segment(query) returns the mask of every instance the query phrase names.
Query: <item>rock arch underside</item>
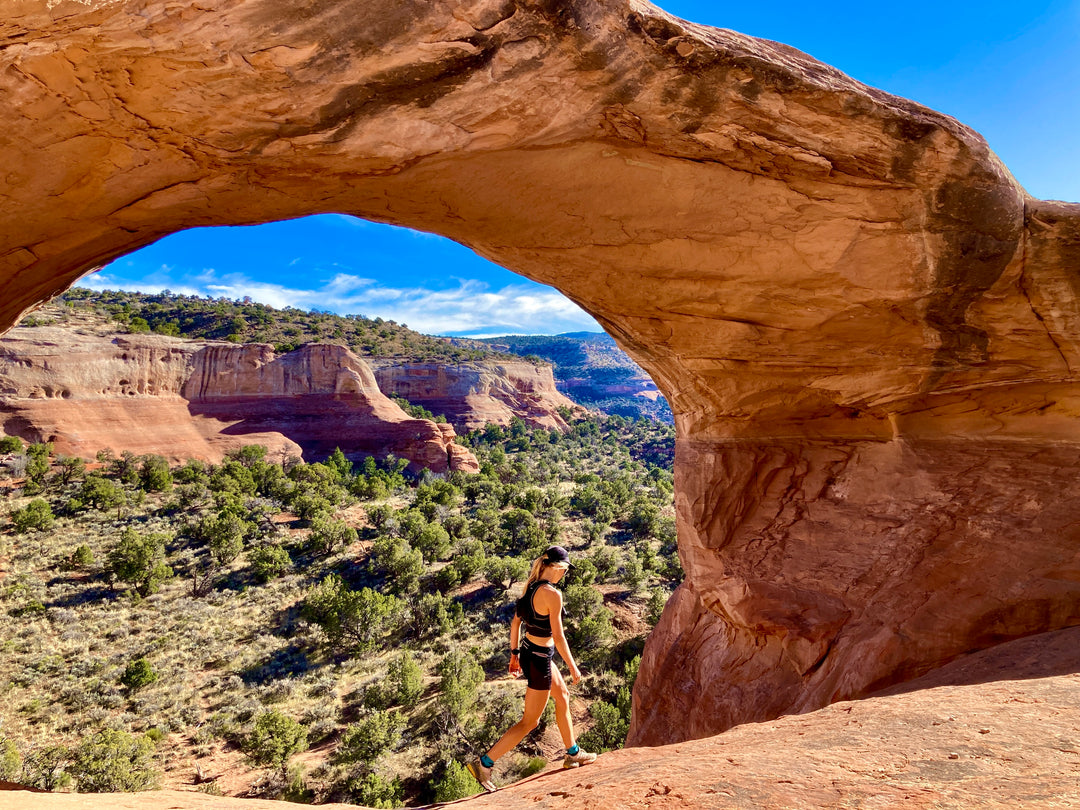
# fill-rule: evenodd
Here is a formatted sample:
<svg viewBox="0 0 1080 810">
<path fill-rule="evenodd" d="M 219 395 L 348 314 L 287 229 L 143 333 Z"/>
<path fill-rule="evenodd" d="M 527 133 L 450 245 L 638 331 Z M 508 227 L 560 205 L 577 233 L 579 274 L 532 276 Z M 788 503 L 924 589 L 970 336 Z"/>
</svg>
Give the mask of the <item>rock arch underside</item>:
<svg viewBox="0 0 1080 810">
<path fill-rule="evenodd" d="M 704 737 L 740 723 L 805 711 L 914 678 L 966 652 L 1080 622 L 1080 376 L 1080 206 L 1031 199 L 976 133 L 944 115 L 861 84 L 789 47 L 679 20 L 639 0 L 301 0 L 286 7 L 275 0 L 8 0 L 0 27 L 0 166 L 0 330 L 102 263 L 185 227 L 262 222 L 329 211 L 438 232 L 525 276 L 554 285 L 594 315 L 655 380 L 676 413 L 678 542 L 687 576 L 648 642 L 635 695 L 631 745 Z"/>
</svg>

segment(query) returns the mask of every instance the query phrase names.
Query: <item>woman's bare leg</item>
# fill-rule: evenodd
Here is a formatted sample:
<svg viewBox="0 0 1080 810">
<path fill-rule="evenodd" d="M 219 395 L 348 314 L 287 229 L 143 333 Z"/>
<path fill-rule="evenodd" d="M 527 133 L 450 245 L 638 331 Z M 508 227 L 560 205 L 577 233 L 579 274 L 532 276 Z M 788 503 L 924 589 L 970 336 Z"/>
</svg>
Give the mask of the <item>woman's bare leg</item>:
<svg viewBox="0 0 1080 810">
<path fill-rule="evenodd" d="M 509 728 L 487 753 L 488 757 L 493 760 L 497 760 L 512 749 L 531 731 L 536 727 L 546 705 L 550 692 L 526 688 L 523 717 L 519 722 Z M 557 672 L 553 669 L 553 675 Z"/>
<path fill-rule="evenodd" d="M 562 676 L 557 667 L 552 663 L 552 680 L 551 695 L 555 703 L 556 720 L 565 747 L 569 749 L 575 744 L 575 738 L 569 703 L 569 691 Z"/>
</svg>

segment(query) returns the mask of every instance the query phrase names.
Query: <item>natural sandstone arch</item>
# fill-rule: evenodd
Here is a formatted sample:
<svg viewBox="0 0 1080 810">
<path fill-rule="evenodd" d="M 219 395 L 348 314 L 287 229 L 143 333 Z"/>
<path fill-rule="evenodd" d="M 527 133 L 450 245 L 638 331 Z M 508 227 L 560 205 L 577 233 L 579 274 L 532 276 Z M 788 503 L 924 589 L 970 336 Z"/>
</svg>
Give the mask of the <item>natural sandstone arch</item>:
<svg viewBox="0 0 1080 810">
<path fill-rule="evenodd" d="M 6 170 L 0 192 L 0 327 L 105 261 L 186 226 L 261 222 L 331 210 L 442 233 L 517 272 L 554 285 L 595 315 L 655 379 L 676 413 L 679 542 L 688 577 L 649 643 L 638 687 L 632 742 L 671 741 L 822 704 L 911 677 L 962 652 L 1015 636 L 1080 623 L 1080 563 L 1074 515 L 1080 494 L 1073 472 L 1078 456 L 1080 207 L 1029 199 L 977 134 L 945 116 L 862 85 L 788 47 L 679 21 L 640 0 L 311 0 L 288 8 L 268 0 L 12 0 L 0 29 L 0 90 L 7 106 L 0 150 Z"/>
</svg>

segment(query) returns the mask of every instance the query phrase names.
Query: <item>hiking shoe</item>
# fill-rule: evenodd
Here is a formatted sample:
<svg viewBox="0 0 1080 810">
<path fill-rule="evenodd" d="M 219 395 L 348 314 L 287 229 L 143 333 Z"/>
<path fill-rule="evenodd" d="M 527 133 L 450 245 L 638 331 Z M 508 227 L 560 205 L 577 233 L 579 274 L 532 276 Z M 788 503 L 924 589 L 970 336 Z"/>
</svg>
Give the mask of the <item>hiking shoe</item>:
<svg viewBox="0 0 1080 810">
<path fill-rule="evenodd" d="M 588 752 L 580 748 L 577 753 L 573 755 L 567 754 L 564 759 L 562 767 L 566 769 L 573 768 L 585 765 L 590 764 L 597 759 L 597 754 Z"/>
<path fill-rule="evenodd" d="M 492 780 L 492 774 L 493 768 L 486 767 L 478 758 L 465 764 L 466 769 L 487 792 L 495 792 L 497 787 Z"/>
</svg>

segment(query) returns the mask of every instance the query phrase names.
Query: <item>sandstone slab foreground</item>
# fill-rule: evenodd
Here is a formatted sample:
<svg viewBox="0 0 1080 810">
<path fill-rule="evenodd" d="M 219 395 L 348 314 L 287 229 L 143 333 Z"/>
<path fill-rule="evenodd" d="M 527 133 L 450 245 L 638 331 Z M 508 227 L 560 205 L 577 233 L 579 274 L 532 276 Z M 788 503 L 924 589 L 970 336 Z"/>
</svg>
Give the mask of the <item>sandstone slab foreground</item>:
<svg viewBox="0 0 1080 810">
<path fill-rule="evenodd" d="M 553 284 L 594 315 L 652 376 L 672 406 L 678 431 L 676 475 L 680 549 L 687 577 L 649 642 L 637 687 L 631 743 L 654 744 L 706 736 L 733 725 L 821 707 L 918 676 L 967 651 L 1080 622 L 1080 482 L 1074 472 L 1080 456 L 1080 206 L 1031 199 L 977 134 L 953 119 L 859 83 L 789 47 L 676 19 L 642 0 L 436 0 L 432 2 L 312 0 L 285 8 L 274 0 L 11 0 L 0 28 L 0 91 L 6 119 L 0 139 L 0 328 L 104 262 L 183 227 L 260 222 L 321 212 L 340 212 L 441 233 L 530 278 Z"/>
</svg>

